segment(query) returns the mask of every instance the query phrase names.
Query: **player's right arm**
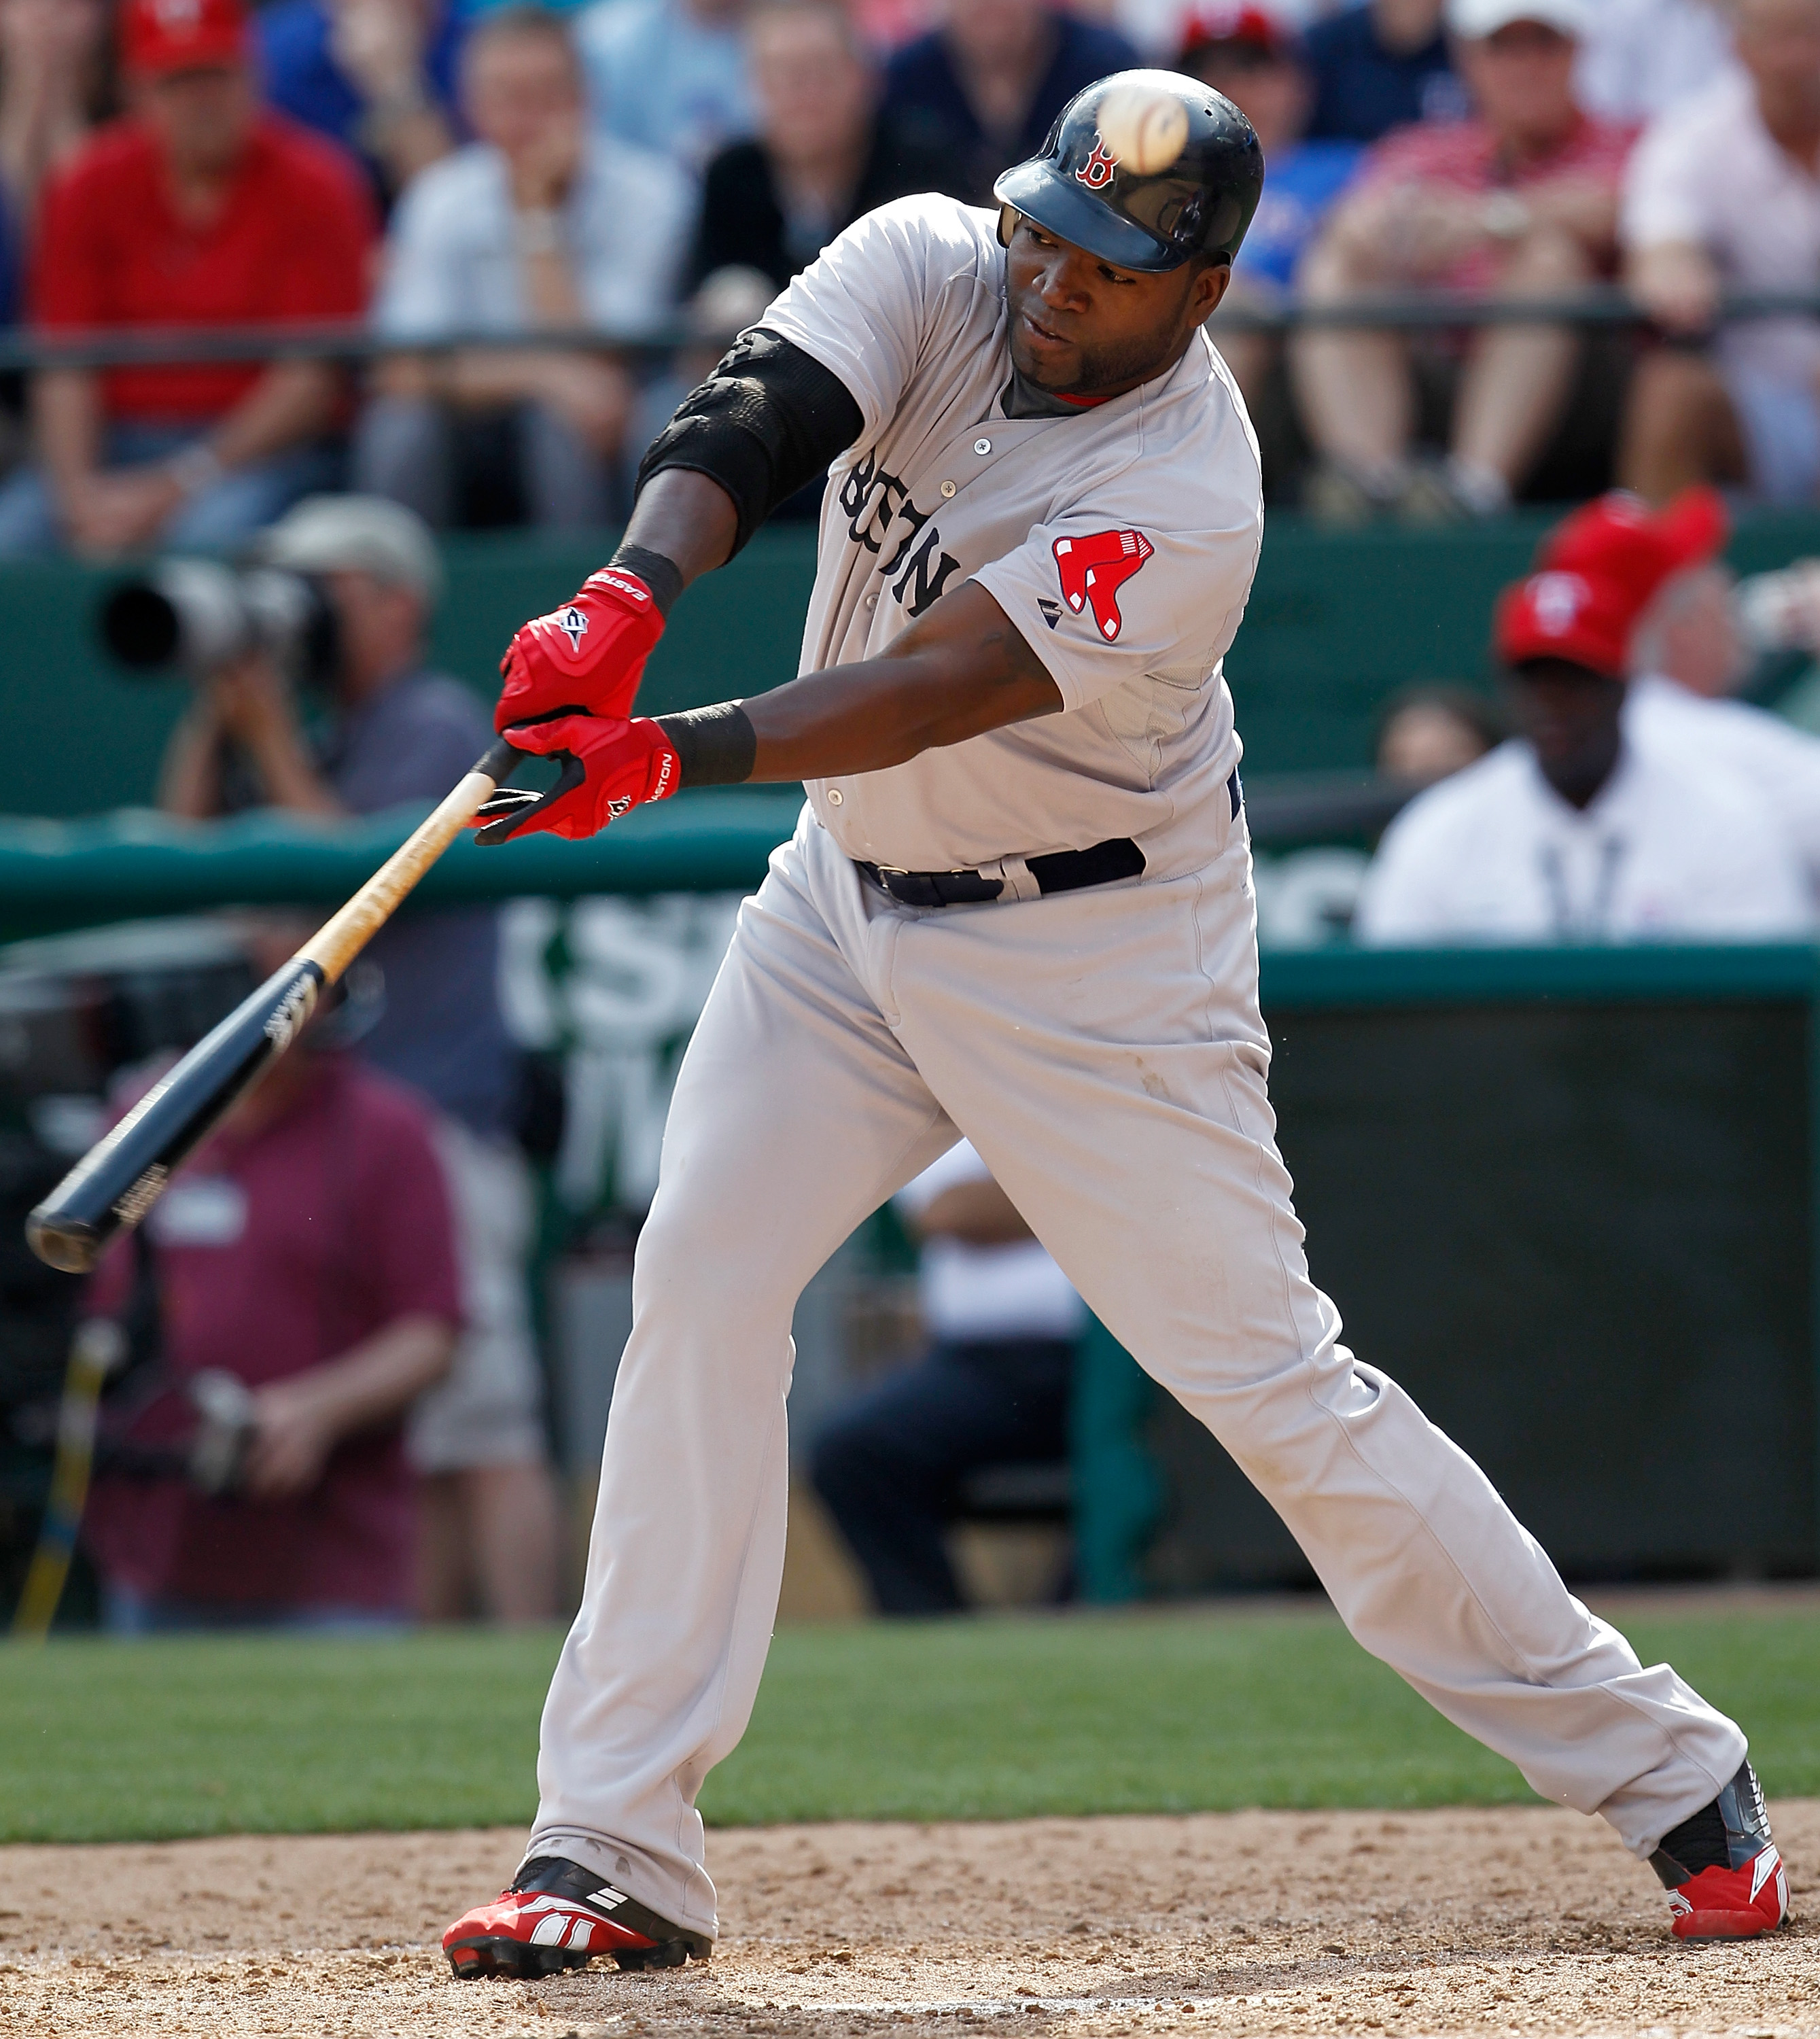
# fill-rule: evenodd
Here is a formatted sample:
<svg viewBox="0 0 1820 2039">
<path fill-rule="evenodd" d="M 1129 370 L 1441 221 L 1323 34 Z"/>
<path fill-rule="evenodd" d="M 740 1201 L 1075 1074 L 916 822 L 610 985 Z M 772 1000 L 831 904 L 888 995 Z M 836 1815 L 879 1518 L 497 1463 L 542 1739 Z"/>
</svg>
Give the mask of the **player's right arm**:
<svg viewBox="0 0 1820 2039">
<path fill-rule="evenodd" d="M 687 398 L 641 461 L 633 516 L 612 561 L 589 579 L 571 602 L 524 626 L 501 665 L 505 685 L 495 718 L 498 729 L 569 710 L 605 717 L 628 717 L 645 664 L 677 598 L 698 575 L 726 563 L 775 509 L 893 412 L 917 362 L 927 305 L 940 294 L 941 279 L 977 251 L 956 221 L 912 199 L 882 208 L 855 223 L 787 290 Z"/>
<path fill-rule="evenodd" d="M 947 593 L 876 659 L 811 673 L 752 700 L 652 719 L 571 714 L 509 728 L 510 740 L 522 750 L 572 758 L 575 764 L 559 787 L 532 805 L 506 794 L 481 810 L 485 844 L 540 829 L 574 839 L 592 835 L 631 806 L 667 797 L 684 785 L 777 783 L 886 769 L 931 749 L 961 742 L 996 728 L 1064 710 L 1063 691 L 996 599 L 976 579 Z"/>
</svg>

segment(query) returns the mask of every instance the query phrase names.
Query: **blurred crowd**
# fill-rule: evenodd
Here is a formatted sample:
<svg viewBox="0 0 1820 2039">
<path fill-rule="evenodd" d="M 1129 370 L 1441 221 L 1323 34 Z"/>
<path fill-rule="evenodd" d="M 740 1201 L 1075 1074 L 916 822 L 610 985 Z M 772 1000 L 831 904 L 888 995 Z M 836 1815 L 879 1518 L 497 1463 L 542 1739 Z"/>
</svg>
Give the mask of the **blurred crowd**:
<svg viewBox="0 0 1820 2039">
<path fill-rule="evenodd" d="M 683 387 L 843 226 L 874 205 L 927 189 L 989 205 L 995 174 L 1036 150 L 1065 100 L 1095 78 L 1143 62 L 1180 68 L 1227 93 L 1255 123 L 1269 163 L 1265 196 L 1215 333 L 1258 422 L 1270 494 L 1333 523 L 1491 516 L 1516 499 L 1580 499 L 1616 481 L 1655 503 L 1699 480 L 1778 502 L 1810 501 L 1820 485 L 1820 321 L 1804 316 L 1719 321 L 1724 293 L 1812 290 L 1820 258 L 1820 1 L 1817 0 L 597 0 L 568 7 L 448 0 L 0 0 L 0 305 L 41 336 L 367 321 L 392 350 L 358 372 L 316 359 L 169 361 L 39 374 L 14 404 L 0 503 L 0 555 L 229 544 L 313 489 L 347 484 L 406 502 L 438 526 L 599 525 L 624 511 L 629 469 Z M 1346 325 L 1334 310 L 1384 294 L 1497 300 L 1492 323 Z M 1575 324 L 1545 316 L 1550 301 L 1618 280 L 1640 301 L 1643 323 Z M 1271 317 L 1298 305 L 1323 317 L 1285 332 Z M 578 344 L 511 346 L 542 331 Z"/>
</svg>

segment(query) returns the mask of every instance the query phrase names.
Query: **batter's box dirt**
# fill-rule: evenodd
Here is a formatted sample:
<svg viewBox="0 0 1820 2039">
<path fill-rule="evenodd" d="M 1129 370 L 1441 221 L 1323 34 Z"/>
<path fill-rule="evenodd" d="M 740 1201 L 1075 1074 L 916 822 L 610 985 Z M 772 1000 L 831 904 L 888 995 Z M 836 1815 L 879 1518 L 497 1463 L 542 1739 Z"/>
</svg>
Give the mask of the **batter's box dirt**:
<svg viewBox="0 0 1820 2039">
<path fill-rule="evenodd" d="M 647 2034 L 1005 2033 L 1291 2034 L 1819 2034 L 1820 1801 L 1776 1804 L 1775 1830 L 1789 1862 L 1795 1923 L 1768 1942 L 1697 1948 L 1673 1942 L 1656 1881 L 1596 1822 L 1548 1809 L 1403 1813 L 1251 1813 L 952 1825 L 845 1825 L 719 1832 L 710 1841 L 726 1935 L 711 1963 L 662 1976 L 596 1969 L 536 1984 L 453 1983 L 434 1942 L 445 1920 L 510 1874 L 522 1836 L 502 1831 L 0 1851 L 0 2033 L 25 2035 L 338 2035 L 338 2039 Z"/>
</svg>

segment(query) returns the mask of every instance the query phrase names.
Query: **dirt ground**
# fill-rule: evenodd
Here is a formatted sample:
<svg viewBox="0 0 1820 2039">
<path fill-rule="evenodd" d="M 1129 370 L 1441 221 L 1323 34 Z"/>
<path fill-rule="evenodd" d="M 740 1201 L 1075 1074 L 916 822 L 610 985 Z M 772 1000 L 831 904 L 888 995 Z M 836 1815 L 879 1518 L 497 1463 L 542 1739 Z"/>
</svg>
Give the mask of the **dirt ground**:
<svg viewBox="0 0 1820 2039">
<path fill-rule="evenodd" d="M 0 2034 L 447 2036 L 447 2039 L 643 2034 L 953 2033 L 987 2022 L 1088 2035 L 1119 2033 L 1820 2034 L 1820 1800 L 1774 1806 L 1776 1835 L 1789 1861 L 1796 1921 L 1769 1942 L 1700 1949 L 1670 1940 L 1663 1893 L 1598 1822 L 1547 1809 L 1404 1813 L 1249 1813 L 957 1825 L 839 1825 L 715 1833 L 709 1859 L 721 1893 L 723 1938 L 711 1963 L 656 1976 L 598 1968 L 537 1984 L 453 1983 L 435 1943 L 443 1923 L 509 1874 L 522 1837 L 510 1831 L 0 1850 Z"/>
</svg>

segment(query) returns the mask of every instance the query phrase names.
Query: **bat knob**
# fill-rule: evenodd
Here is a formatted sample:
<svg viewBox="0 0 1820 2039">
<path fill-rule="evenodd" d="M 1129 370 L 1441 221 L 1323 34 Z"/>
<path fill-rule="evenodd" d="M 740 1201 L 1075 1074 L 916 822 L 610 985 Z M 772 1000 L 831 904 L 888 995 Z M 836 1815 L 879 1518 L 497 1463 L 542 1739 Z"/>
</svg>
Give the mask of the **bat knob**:
<svg viewBox="0 0 1820 2039">
<path fill-rule="evenodd" d="M 30 1250 L 41 1262 L 60 1271 L 82 1275 L 92 1270 L 100 1243 L 95 1227 L 80 1221 L 47 1214 L 42 1206 L 28 1215 L 25 1234 Z"/>
</svg>

